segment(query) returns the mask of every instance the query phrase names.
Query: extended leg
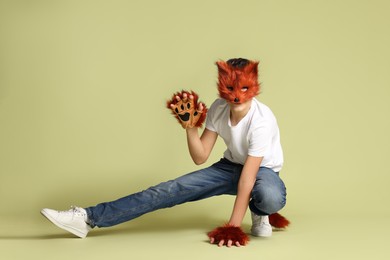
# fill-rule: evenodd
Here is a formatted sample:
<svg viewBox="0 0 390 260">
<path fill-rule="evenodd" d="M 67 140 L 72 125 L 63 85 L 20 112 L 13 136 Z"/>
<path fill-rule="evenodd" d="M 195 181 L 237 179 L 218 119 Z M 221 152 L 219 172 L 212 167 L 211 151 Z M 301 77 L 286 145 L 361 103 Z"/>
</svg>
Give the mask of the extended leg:
<svg viewBox="0 0 390 260">
<path fill-rule="evenodd" d="M 223 170 L 224 166 L 223 163 L 219 162 L 210 167 L 188 174 L 173 180 L 156 185 L 145 190 L 119 199 L 114 201 L 99 204 L 94 207 L 90 207 L 86 209 L 89 217 L 91 226 L 106 227 L 112 226 L 135 218 L 147 213 L 155 210 L 174 206 L 186 202 L 198 200 L 217 195 L 229 193 L 235 186 L 237 174 L 230 173 Z"/>
</svg>

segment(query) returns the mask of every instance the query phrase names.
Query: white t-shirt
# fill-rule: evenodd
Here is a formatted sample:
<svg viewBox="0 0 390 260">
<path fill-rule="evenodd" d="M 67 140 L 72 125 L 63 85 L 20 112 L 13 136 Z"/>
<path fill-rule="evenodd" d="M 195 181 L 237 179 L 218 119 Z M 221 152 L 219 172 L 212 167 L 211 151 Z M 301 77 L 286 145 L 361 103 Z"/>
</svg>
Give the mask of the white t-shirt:
<svg viewBox="0 0 390 260">
<path fill-rule="evenodd" d="M 211 131 L 218 133 L 223 139 L 228 149 L 224 153 L 224 157 L 230 161 L 240 164 L 244 164 L 248 155 L 255 157 L 263 157 L 261 165 L 272 169 L 276 172 L 280 171 L 283 165 L 283 152 L 281 147 L 279 130 L 275 116 L 270 109 L 255 98 L 252 99 L 252 103 L 249 111 L 243 119 L 236 125 L 232 126 L 230 120 L 230 108 L 225 99 L 218 98 L 211 106 L 207 114 L 206 124 L 206 128 Z"/>
</svg>

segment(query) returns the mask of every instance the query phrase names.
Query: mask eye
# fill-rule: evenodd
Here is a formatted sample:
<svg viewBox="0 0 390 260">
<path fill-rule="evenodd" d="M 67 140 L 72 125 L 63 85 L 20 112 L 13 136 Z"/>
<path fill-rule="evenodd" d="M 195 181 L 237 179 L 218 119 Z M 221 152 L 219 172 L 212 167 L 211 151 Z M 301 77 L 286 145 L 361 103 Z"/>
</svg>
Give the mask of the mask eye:
<svg viewBox="0 0 390 260">
<path fill-rule="evenodd" d="M 227 88 L 229 91 L 233 91 L 233 87 L 231 86 L 227 86 Z"/>
<path fill-rule="evenodd" d="M 241 90 L 243 92 L 245 92 L 250 88 L 246 86 L 242 87 Z"/>
</svg>

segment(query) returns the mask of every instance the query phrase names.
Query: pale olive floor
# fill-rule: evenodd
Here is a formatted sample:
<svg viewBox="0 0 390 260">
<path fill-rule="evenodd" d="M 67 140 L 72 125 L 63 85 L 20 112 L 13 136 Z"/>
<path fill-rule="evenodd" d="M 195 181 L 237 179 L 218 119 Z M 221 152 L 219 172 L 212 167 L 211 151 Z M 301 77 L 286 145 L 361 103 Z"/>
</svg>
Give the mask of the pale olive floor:
<svg viewBox="0 0 390 260">
<path fill-rule="evenodd" d="M 93 230 L 86 239 L 78 239 L 55 227 L 39 214 L 39 210 L 30 216 L 24 215 L 3 217 L 0 226 L 0 259 L 122 259 L 246 259 L 297 259 L 390 259 L 390 251 L 389 226 L 384 224 L 389 218 L 385 216 L 376 219 L 339 216 L 335 218 L 301 215 L 292 215 L 285 212 L 293 223 L 288 230 L 275 232 L 270 239 L 252 238 L 248 246 L 240 248 L 219 248 L 208 243 L 205 233 L 219 223 L 224 222 L 220 215 L 209 211 L 196 214 L 188 212 L 188 206 L 183 206 L 172 209 L 159 211 L 144 216 L 138 219 L 110 228 Z M 244 228 L 248 231 L 250 227 L 250 220 L 248 215 L 245 220 Z M 219 218 L 211 218 L 215 214 Z M 201 208 L 201 204 L 196 207 Z"/>
</svg>

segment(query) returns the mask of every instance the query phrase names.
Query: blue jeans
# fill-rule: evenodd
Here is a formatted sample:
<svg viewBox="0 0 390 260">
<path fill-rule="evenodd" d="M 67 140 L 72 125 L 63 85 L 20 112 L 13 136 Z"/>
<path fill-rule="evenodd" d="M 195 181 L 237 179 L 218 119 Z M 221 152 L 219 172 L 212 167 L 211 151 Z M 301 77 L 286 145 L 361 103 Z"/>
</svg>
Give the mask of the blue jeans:
<svg viewBox="0 0 390 260">
<path fill-rule="evenodd" d="M 187 202 L 201 200 L 212 196 L 223 195 L 223 194 L 236 195 L 238 183 L 243 166 L 239 164 L 233 163 L 223 158 L 218 162 L 207 168 L 190 173 L 173 180 L 162 183 L 137 193 L 132 194 L 114 201 L 110 202 L 101 203 L 93 207 L 86 208 L 91 226 L 107 227 L 119 224 L 155 210 L 170 207 Z M 258 215 L 268 215 L 276 212 L 283 208 L 286 202 L 286 189 L 283 181 L 279 178 L 279 174 L 268 168 L 261 167 L 258 172 L 255 184 L 253 189 L 249 206 L 251 211 Z"/>
</svg>

